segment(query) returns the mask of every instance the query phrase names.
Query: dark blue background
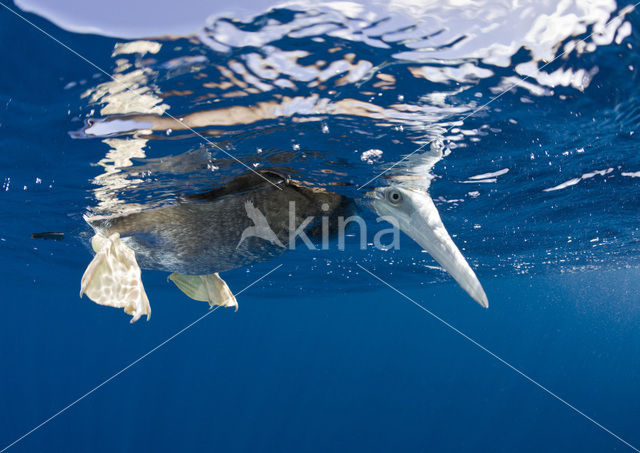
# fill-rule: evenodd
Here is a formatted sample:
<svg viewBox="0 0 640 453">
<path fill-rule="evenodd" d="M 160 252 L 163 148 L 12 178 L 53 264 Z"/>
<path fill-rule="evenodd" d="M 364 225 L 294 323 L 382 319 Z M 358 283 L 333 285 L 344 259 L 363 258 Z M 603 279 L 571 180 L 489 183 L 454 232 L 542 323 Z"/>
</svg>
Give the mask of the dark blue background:
<svg viewBox="0 0 640 453">
<path fill-rule="evenodd" d="M 324 451 L 328 450 L 483 451 L 626 451 L 625 446 L 388 288 L 372 283 L 367 291 L 314 298 L 311 289 L 284 297 L 266 297 L 265 285 L 258 284 L 239 297 L 240 311 L 218 310 L 15 446 L 13 451 L 187 451 L 220 449 L 226 451 Z M 424 290 L 407 289 L 406 293 L 631 443 L 637 443 L 639 356 L 637 270 L 484 281 L 493 306 L 487 311 L 475 306 L 454 285 L 441 285 Z M 34 256 L 33 265 L 19 272 L 30 273 L 33 278 L 17 277 L 8 286 L 0 339 L 2 355 L 0 427 L 3 443 L 8 443 L 200 316 L 206 308 L 170 289 L 160 273 L 145 273 L 145 284 L 155 310 L 151 321 L 129 326 L 121 312 L 76 299 L 80 269 L 64 266 L 54 273 Z M 234 275 L 227 279 L 233 289 L 242 286 L 248 279 Z M 284 279 L 292 269 L 285 265 L 269 278 Z M 331 279 L 319 275 L 318 285 L 331 285 Z M 252 275 L 270 269 L 262 265 Z"/>
</svg>

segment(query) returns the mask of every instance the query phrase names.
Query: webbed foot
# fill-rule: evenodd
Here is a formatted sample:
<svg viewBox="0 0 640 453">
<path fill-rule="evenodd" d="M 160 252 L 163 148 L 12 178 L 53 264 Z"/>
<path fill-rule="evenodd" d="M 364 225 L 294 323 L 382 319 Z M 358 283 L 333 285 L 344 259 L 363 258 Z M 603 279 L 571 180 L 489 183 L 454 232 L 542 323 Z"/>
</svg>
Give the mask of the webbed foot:
<svg viewBox="0 0 640 453">
<path fill-rule="evenodd" d="M 146 315 L 149 321 L 151 311 L 149 302 L 141 280 L 141 271 L 135 258 L 135 253 L 121 241 L 117 232 L 107 238 L 101 235 L 95 235 L 92 239 L 92 247 L 97 253 L 87 268 L 81 280 L 80 298 L 84 293 L 93 301 L 98 304 L 112 307 L 123 308 L 126 313 L 132 316 L 131 323 L 137 321 L 142 315 Z"/>
<path fill-rule="evenodd" d="M 195 300 L 209 302 L 210 308 L 216 305 L 227 307 L 234 307 L 237 312 L 238 304 L 236 298 L 222 278 L 216 273 L 205 275 L 188 275 L 176 273 L 171 273 L 168 278 L 175 283 L 177 287 L 189 297 Z"/>
</svg>

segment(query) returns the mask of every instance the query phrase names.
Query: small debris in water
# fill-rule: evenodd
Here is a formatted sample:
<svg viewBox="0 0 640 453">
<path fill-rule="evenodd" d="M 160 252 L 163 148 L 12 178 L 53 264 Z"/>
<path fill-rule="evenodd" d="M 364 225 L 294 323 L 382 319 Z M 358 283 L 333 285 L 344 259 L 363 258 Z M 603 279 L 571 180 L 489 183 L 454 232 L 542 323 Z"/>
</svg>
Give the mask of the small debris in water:
<svg viewBox="0 0 640 453">
<path fill-rule="evenodd" d="M 56 240 L 60 240 L 64 239 L 64 233 L 60 232 L 42 232 L 40 233 L 34 233 L 30 236 L 34 239 Z"/>
<path fill-rule="evenodd" d="M 369 149 L 371 150 L 364 151 L 361 156 L 361 161 L 364 161 L 368 163 L 368 164 L 372 164 L 375 160 L 377 160 L 382 156 L 383 152 L 382 150 L 378 149 Z"/>
</svg>

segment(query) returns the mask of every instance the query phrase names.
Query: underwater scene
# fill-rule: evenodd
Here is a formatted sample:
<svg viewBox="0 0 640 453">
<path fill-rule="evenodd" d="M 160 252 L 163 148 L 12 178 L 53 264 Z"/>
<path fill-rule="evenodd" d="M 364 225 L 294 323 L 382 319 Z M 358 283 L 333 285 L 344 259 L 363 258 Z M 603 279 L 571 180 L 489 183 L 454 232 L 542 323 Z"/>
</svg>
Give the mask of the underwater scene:
<svg viewBox="0 0 640 453">
<path fill-rule="evenodd" d="M 0 0 L 0 297 L 0 451 L 222 451 L 226 452 L 439 451 L 640 451 L 640 3 L 609 0 L 369 0 L 322 2 L 184 2 L 174 5 L 119 0 L 109 6 L 39 0 Z M 92 11 L 91 21 L 79 19 L 82 8 Z"/>
</svg>

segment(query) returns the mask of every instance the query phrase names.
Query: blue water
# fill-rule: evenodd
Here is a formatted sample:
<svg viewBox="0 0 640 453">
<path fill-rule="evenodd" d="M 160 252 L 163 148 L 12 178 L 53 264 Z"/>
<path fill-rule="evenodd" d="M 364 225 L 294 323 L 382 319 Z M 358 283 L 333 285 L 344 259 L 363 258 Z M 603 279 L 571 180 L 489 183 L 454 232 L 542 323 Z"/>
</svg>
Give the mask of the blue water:
<svg viewBox="0 0 640 453">
<path fill-rule="evenodd" d="M 357 249 L 358 237 L 347 237 L 347 250 L 294 250 L 268 262 L 224 273 L 223 277 L 236 293 L 277 266 L 283 266 L 238 296 L 239 312 L 218 309 L 12 446 L 8 451 L 632 451 L 630 447 L 359 268 L 363 266 L 633 446 L 640 447 L 640 333 L 640 167 L 639 12 L 595 1 L 591 10 L 558 10 L 565 21 L 532 38 L 525 33 L 551 12 L 545 2 L 514 12 L 493 1 L 465 7 L 445 4 L 424 11 L 360 13 L 336 6 L 275 8 L 252 16 L 212 15 L 192 37 L 150 38 L 133 50 L 122 48 L 123 39 L 67 32 L 43 18 L 6 4 L 108 73 L 101 72 L 4 8 L 0 8 L 0 204 L 1 301 L 0 332 L 0 450 L 205 314 L 207 307 L 182 295 L 159 271 L 142 271 L 154 316 L 130 325 L 124 312 L 78 298 L 80 279 L 91 258 L 85 214 L 115 214 L 173 203 L 179 195 L 214 188 L 247 171 L 214 144 L 253 167 L 288 166 L 300 179 L 359 199 L 361 185 L 376 186 L 401 176 L 427 186 L 450 233 L 476 271 L 491 301 L 488 311 L 478 306 L 416 245 L 404 236 L 400 250 Z M 63 231 L 63 241 L 35 240 L 31 232 Z M 372 213 L 363 212 L 373 233 L 383 228 Z M 210 142 L 163 115 L 163 111 L 181 119 Z M 445 155 L 430 169 L 424 167 L 427 158 L 443 150 Z M 512 85 L 533 69 L 540 71 L 516 87 Z M 383 151 L 368 162 L 365 150 Z"/>
</svg>

